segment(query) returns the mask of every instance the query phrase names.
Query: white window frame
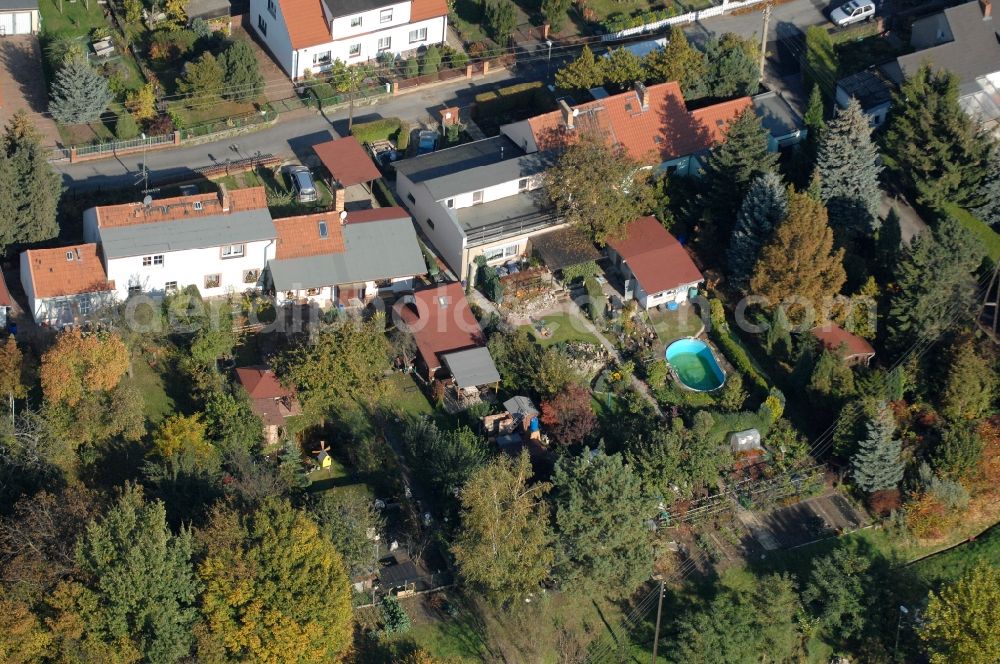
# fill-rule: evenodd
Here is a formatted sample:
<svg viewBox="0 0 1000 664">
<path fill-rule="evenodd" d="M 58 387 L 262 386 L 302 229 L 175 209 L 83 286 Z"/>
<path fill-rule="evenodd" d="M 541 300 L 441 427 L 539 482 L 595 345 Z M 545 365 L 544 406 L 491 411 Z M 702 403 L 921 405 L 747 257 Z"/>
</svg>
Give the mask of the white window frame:
<svg viewBox="0 0 1000 664">
<path fill-rule="evenodd" d="M 354 28 L 363 26 L 363 16 L 359 15 L 360 16 L 355 16 L 351 18 L 350 27 Z"/>
<path fill-rule="evenodd" d="M 361 48 L 362 44 L 360 43 L 351 44 L 349 47 L 349 57 L 359 57 L 361 54 Z"/>
<path fill-rule="evenodd" d="M 394 9 L 390 8 L 380 10 L 380 15 L 379 20 L 380 24 L 392 23 L 393 17 L 393 10 Z"/>
<path fill-rule="evenodd" d="M 484 203 L 484 190 L 479 190 L 472 192 L 472 205 L 479 205 Z"/>
<path fill-rule="evenodd" d="M 222 285 L 221 273 L 215 273 L 213 274 L 208 274 L 204 276 L 204 281 L 203 281 L 205 289 L 211 289 L 220 288 Z M 209 285 L 211 280 L 217 283 L 213 286 Z"/>
<path fill-rule="evenodd" d="M 89 296 L 82 296 L 78 301 L 78 311 L 81 316 L 85 316 L 89 315 L 92 311 L 92 307 L 91 302 Z"/>
<path fill-rule="evenodd" d="M 164 286 L 164 291 L 168 293 L 173 292 L 178 290 L 178 281 L 167 281 Z"/>
<path fill-rule="evenodd" d="M 409 31 L 409 44 L 418 43 L 426 41 L 428 32 L 427 27 L 423 27 L 413 30 Z"/>
<path fill-rule="evenodd" d="M 153 265 L 161 267 L 164 265 L 164 255 L 155 255 L 152 257 L 153 261 Z"/>
<path fill-rule="evenodd" d="M 231 245 L 225 245 L 220 248 L 220 256 L 222 259 L 239 258 L 243 257 L 245 254 L 245 244 L 233 244 Z"/>
<path fill-rule="evenodd" d="M 332 51 L 327 51 L 314 53 L 312 57 L 314 67 L 320 67 L 332 64 Z"/>
<path fill-rule="evenodd" d="M 142 267 L 150 267 L 152 266 L 161 267 L 164 265 L 164 255 L 152 255 L 148 256 L 142 256 Z"/>
<path fill-rule="evenodd" d="M 483 251 L 483 255 L 487 262 L 502 261 L 519 255 L 520 251 L 519 242 L 491 248 Z"/>
<path fill-rule="evenodd" d="M 518 191 L 523 192 L 528 191 L 530 187 L 530 178 L 521 178 L 518 182 Z"/>
<path fill-rule="evenodd" d="M 379 53 L 391 50 L 391 36 L 387 35 L 379 38 L 377 44 L 378 44 L 377 49 Z"/>
</svg>

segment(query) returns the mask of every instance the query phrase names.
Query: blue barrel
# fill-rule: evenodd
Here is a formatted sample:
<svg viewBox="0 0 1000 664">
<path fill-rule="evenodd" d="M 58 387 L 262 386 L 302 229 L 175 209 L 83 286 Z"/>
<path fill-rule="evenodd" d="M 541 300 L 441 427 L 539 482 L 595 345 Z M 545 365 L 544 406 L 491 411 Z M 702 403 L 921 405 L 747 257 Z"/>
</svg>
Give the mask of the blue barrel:
<svg viewBox="0 0 1000 664">
<path fill-rule="evenodd" d="M 668 310 L 675 311 L 678 309 L 678 305 L 676 301 L 671 301 L 667 303 L 667 305 Z"/>
<path fill-rule="evenodd" d="M 698 288 L 696 287 L 691 287 L 689 290 L 688 297 L 693 300 L 697 298 L 699 294 Z"/>
<path fill-rule="evenodd" d="M 540 429 L 539 421 L 537 417 L 533 417 L 530 422 L 530 430 L 533 432 L 538 432 Z"/>
</svg>

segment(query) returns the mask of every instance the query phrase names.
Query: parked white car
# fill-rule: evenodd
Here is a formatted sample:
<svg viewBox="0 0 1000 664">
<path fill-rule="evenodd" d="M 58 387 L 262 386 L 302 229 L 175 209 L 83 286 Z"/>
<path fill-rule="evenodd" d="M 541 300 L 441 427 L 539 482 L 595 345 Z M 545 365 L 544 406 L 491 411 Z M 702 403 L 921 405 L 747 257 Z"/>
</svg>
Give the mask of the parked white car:
<svg viewBox="0 0 1000 664">
<path fill-rule="evenodd" d="M 841 27 L 868 20 L 874 16 L 876 9 L 874 2 L 863 0 L 851 0 L 843 5 L 832 10 L 830 17 L 832 22 L 839 27 Z"/>
</svg>

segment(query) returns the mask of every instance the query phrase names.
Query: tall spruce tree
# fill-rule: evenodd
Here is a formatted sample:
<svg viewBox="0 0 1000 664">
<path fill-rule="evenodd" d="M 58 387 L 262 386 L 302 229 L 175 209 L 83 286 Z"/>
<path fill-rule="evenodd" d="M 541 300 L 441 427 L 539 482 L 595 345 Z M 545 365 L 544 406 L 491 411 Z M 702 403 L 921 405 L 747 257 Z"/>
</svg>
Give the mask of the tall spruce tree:
<svg viewBox="0 0 1000 664">
<path fill-rule="evenodd" d="M 750 283 L 752 292 L 768 298 L 773 307 L 788 297 L 795 297 L 797 301 L 790 311 L 794 316 L 800 312 L 802 304 L 808 302 L 818 307 L 822 298 L 837 295 L 846 279 L 843 263 L 844 249 L 833 250 L 833 234 L 827 222 L 827 213 L 822 204 L 804 193 L 792 193 L 789 198 L 788 217 L 777 227 L 772 238 L 762 251 Z"/>
<path fill-rule="evenodd" d="M 901 456 L 901 441 L 894 436 L 896 426 L 893 415 L 885 403 L 879 405 L 878 415 L 867 424 L 865 438 L 860 441 L 858 449 L 851 459 L 852 475 L 857 486 L 865 492 L 872 492 L 896 488 L 903 477 L 904 465 Z"/>
<path fill-rule="evenodd" d="M 944 217 L 931 232 L 925 232 L 917 236 L 905 252 L 896 272 L 897 288 L 890 302 L 886 325 L 888 335 L 887 345 L 891 352 L 901 353 L 920 338 L 933 339 L 956 319 L 969 311 L 975 300 L 975 279 L 972 273 L 980 265 L 982 253 L 969 232 L 951 217 Z"/>
<path fill-rule="evenodd" d="M 705 55 L 699 50 L 690 44 L 682 28 L 676 25 L 671 27 L 666 45 L 661 49 L 656 49 L 646 56 L 644 63 L 648 78 L 654 82 L 676 81 L 680 86 L 685 98 L 691 100 L 705 96 L 706 92 L 704 75 L 707 70 Z"/>
<path fill-rule="evenodd" d="M 48 161 L 46 152 L 41 143 L 41 137 L 24 112 L 19 110 L 10 120 L 5 128 L 0 147 L 0 225 L 0 253 L 12 244 L 44 241 L 56 236 L 59 230 L 56 220 L 58 202 L 62 192 L 62 185 L 59 176 Z"/>
<path fill-rule="evenodd" d="M 93 68 L 85 57 L 73 57 L 62 65 L 58 71 L 53 85 L 49 109 L 54 119 L 61 124 L 83 124 L 97 120 L 113 98 L 108 86 L 108 81 Z"/>
<path fill-rule="evenodd" d="M 751 274 L 764 244 L 769 241 L 775 228 L 786 215 L 788 206 L 786 190 L 779 175 L 773 172 L 768 172 L 758 177 L 753 181 L 737 215 L 735 228 L 730 239 L 727 255 L 728 269 L 733 285 L 744 290 L 748 286 Z"/>
<path fill-rule="evenodd" d="M 983 183 L 976 206 L 973 210 L 981 220 L 992 226 L 1000 226 L 1000 145 L 995 145 L 989 160 L 989 169 Z"/>
<path fill-rule="evenodd" d="M 882 168 L 879 161 L 878 149 L 871 139 L 872 128 L 858 101 L 852 98 L 846 108 L 840 111 L 824 132 L 819 148 L 816 167 L 820 178 L 821 196 L 828 209 L 831 226 L 835 229 L 851 234 L 866 234 L 877 230 L 879 224 L 878 209 L 881 195 L 878 178 Z"/>
<path fill-rule="evenodd" d="M 965 113 L 959 104 L 959 78 L 948 71 L 933 71 L 926 63 L 912 76 L 907 78 L 893 99 L 893 109 L 885 137 L 883 157 L 887 165 L 915 195 L 919 203 L 938 209 L 949 203 L 964 205 L 974 202 L 986 173 L 991 146 L 986 136 L 980 133 L 977 123 Z"/>
<path fill-rule="evenodd" d="M 703 243 L 707 247 L 725 247 L 739 206 L 746 196 L 752 181 L 762 174 L 774 171 L 778 155 L 769 151 L 767 133 L 753 109 L 747 108 L 737 116 L 727 129 L 726 140 L 713 147 L 708 156 L 704 167 L 706 188 L 701 198 L 707 228 Z"/>
<path fill-rule="evenodd" d="M 884 284 L 890 280 L 898 262 L 902 251 L 902 241 L 900 221 L 899 215 L 895 207 L 892 207 L 878 230 L 875 247 L 875 272 L 880 282 Z"/>
<path fill-rule="evenodd" d="M 237 101 L 245 101 L 254 99 L 261 93 L 264 83 L 264 79 L 260 71 L 258 62 L 250 43 L 244 39 L 237 39 L 220 55 L 219 62 L 224 72 L 225 97 Z"/>
<path fill-rule="evenodd" d="M 556 574 L 565 588 L 584 593 L 604 591 L 615 587 L 627 594 L 648 576 L 652 563 L 652 547 L 643 516 L 634 506 L 643 502 L 642 482 L 629 465 L 624 464 L 620 454 L 606 455 L 585 450 L 580 456 L 565 457 L 557 463 L 553 480 L 557 551 Z"/>
</svg>

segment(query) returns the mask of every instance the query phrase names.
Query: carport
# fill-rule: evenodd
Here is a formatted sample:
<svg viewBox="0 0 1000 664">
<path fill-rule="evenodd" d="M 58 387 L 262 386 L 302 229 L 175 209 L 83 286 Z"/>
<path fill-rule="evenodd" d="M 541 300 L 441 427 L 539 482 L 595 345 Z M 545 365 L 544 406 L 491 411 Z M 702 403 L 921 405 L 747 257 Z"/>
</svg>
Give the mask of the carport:
<svg viewBox="0 0 1000 664">
<path fill-rule="evenodd" d="M 0 37 L 15 35 L 26 35 L 38 33 L 39 13 L 37 0 L 0 0 Z"/>
</svg>

